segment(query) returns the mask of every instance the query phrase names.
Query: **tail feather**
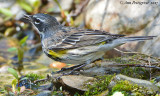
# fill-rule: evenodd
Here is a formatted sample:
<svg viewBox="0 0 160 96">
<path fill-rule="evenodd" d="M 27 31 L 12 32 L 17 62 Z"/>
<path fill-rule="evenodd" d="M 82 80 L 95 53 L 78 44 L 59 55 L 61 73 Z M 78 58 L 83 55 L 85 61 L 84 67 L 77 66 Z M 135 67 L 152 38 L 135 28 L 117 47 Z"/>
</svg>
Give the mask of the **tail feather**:
<svg viewBox="0 0 160 96">
<path fill-rule="evenodd" d="M 124 37 L 128 43 L 128 41 L 141 41 L 150 40 L 154 38 L 155 37 L 157 36 L 137 36 L 135 37 Z"/>
<path fill-rule="evenodd" d="M 136 36 L 134 37 L 121 37 L 117 39 L 115 39 L 112 41 L 110 42 L 112 43 L 107 43 L 103 45 L 105 46 L 101 46 L 101 49 L 104 50 L 109 50 L 121 45 L 127 43 L 128 42 L 137 41 L 141 41 L 150 40 L 154 38 L 155 37 L 157 36 Z"/>
</svg>

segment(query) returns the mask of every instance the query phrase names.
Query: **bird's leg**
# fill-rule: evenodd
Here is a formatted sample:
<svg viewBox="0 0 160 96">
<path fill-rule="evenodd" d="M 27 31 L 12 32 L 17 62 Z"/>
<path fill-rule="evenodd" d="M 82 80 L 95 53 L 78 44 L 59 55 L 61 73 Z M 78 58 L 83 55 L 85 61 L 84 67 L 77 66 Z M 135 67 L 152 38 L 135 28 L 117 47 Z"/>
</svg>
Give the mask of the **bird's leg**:
<svg viewBox="0 0 160 96">
<path fill-rule="evenodd" d="M 82 64 L 80 64 L 74 68 L 74 69 L 67 73 L 62 73 L 65 75 L 69 75 L 73 73 L 75 71 L 79 70 L 83 67 L 91 63 L 91 60 L 87 60 L 86 63 Z M 74 67 L 74 66 L 73 65 L 73 67 Z"/>
<path fill-rule="evenodd" d="M 61 70 L 55 72 L 58 73 L 68 70 L 73 70 L 73 69 L 82 65 L 84 64 L 79 64 L 74 66 L 66 68 L 61 68 Z"/>
<path fill-rule="evenodd" d="M 78 64 L 74 69 L 67 73 L 63 73 L 62 75 L 57 78 L 58 79 L 63 76 L 66 75 L 70 75 L 74 73 L 72 72 L 79 70 L 83 67 L 91 63 L 91 60 L 88 60 L 86 63 L 82 64 Z M 73 65 L 73 67 L 74 67 L 74 66 Z"/>
<path fill-rule="evenodd" d="M 67 73 L 63 73 L 63 75 L 70 75 L 75 71 L 79 70 L 83 67 L 87 65 L 87 63 L 83 63 L 85 64 L 80 64 L 82 65 L 75 68 L 69 72 Z"/>
<path fill-rule="evenodd" d="M 67 73 L 62 73 L 62 75 L 56 78 L 57 80 L 61 78 L 63 76 L 68 75 L 72 75 L 74 71 L 76 71 L 87 65 L 87 63 L 83 63 L 85 64 L 81 64 L 81 66 L 74 68 L 74 69 Z M 79 65 L 80 65 L 80 64 L 79 63 Z"/>
</svg>

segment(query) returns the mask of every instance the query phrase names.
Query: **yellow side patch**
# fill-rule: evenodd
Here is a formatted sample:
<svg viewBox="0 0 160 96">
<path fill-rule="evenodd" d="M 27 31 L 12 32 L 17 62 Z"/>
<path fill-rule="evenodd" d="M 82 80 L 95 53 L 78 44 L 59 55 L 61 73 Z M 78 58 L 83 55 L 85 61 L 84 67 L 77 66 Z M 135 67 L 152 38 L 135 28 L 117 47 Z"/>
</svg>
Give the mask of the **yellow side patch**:
<svg viewBox="0 0 160 96">
<path fill-rule="evenodd" d="M 103 45 L 107 42 L 105 41 L 102 42 L 97 45 Z"/>
<path fill-rule="evenodd" d="M 54 57 L 62 57 L 65 53 L 66 55 L 66 50 L 56 51 L 58 52 L 52 51 L 54 50 L 49 50 L 49 54 Z"/>
</svg>

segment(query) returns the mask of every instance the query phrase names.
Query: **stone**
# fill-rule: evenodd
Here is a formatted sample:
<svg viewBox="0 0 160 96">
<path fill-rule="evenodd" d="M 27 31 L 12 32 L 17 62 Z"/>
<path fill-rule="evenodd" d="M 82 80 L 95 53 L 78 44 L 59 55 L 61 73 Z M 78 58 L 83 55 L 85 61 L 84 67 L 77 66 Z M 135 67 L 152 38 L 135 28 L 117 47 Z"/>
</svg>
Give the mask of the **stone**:
<svg viewBox="0 0 160 96">
<path fill-rule="evenodd" d="M 129 51 L 137 51 L 145 54 L 152 55 L 159 57 L 160 57 L 160 50 L 156 50 L 160 47 L 159 39 L 160 31 L 159 33 L 160 27 L 158 26 L 160 22 L 159 20 L 160 18 L 159 14 L 160 10 L 160 6 L 157 5 L 157 3 L 155 4 L 151 4 L 151 0 L 148 4 L 129 4 L 134 2 L 133 1 L 119 0 L 109 0 L 107 10 L 104 10 L 106 5 L 106 1 L 108 0 L 90 0 L 90 1 L 87 6 L 86 12 L 85 19 L 86 26 L 92 29 L 100 29 L 101 27 L 102 18 L 104 13 L 106 12 L 103 22 L 102 30 L 104 30 L 114 34 L 125 34 L 131 36 L 157 36 L 155 39 L 146 41 L 144 42 L 140 42 L 128 43 L 121 46 L 120 49 L 121 49 Z M 143 0 L 143 2 L 148 2 L 148 0 Z M 157 0 L 153 2 L 160 2 Z"/>
<path fill-rule="evenodd" d="M 85 89 L 84 87 L 84 83 L 91 80 L 95 80 L 94 79 L 93 77 L 79 76 L 73 75 L 69 75 L 71 76 L 62 76 L 61 79 L 61 83 L 65 86 L 67 86 L 71 88 L 77 89 L 83 91 L 87 91 L 86 87 Z"/>
<path fill-rule="evenodd" d="M 99 62 L 99 64 L 92 63 L 82 68 L 84 69 L 80 71 L 81 74 L 87 76 L 102 76 L 108 74 L 120 73 L 120 69 L 122 69 L 122 67 L 112 67 L 118 63 L 114 62 L 115 61 L 103 61 L 103 60 Z M 112 65 L 113 65 L 113 66 L 109 66 Z"/>
<path fill-rule="evenodd" d="M 47 90 L 46 90 L 44 91 L 43 91 L 36 95 L 37 96 L 52 96 L 52 92 Z"/>
<path fill-rule="evenodd" d="M 111 82 L 110 81 L 109 88 L 111 88 L 117 84 L 115 83 L 121 80 L 125 81 L 126 80 L 130 82 L 132 84 L 137 84 L 139 86 L 143 87 L 143 89 L 144 93 L 147 89 L 148 94 L 156 94 L 159 90 L 160 92 L 160 89 L 155 85 L 149 81 L 145 80 L 143 80 L 135 78 L 128 77 L 124 75 L 119 74 L 118 76 L 117 74 Z"/>
<path fill-rule="evenodd" d="M 0 66 L 0 71 L 1 75 L 3 73 L 8 73 L 8 68 L 11 68 L 8 66 L 3 66 L 1 68 Z"/>
<path fill-rule="evenodd" d="M 86 24 L 90 26 L 92 28 L 100 29 L 100 26 L 99 26 L 101 22 L 102 16 L 104 14 L 105 10 L 107 13 L 104 19 L 102 29 L 108 31 L 112 33 L 117 33 L 128 32 L 126 31 L 131 32 L 131 31 L 134 33 L 144 28 L 142 25 L 145 26 L 149 22 L 154 19 L 155 16 L 156 18 L 159 12 L 159 10 L 157 7 L 155 10 L 155 6 L 149 5 L 151 4 L 146 4 L 142 6 L 138 4 L 121 4 L 121 2 L 125 2 L 125 0 L 112 0 L 108 2 L 108 6 L 106 11 L 105 9 L 106 3 L 107 0 L 102 0 L 98 1 L 94 0 L 91 0 L 88 5 L 87 8 L 87 12 L 85 17 L 86 19 Z M 147 2 L 149 0 L 144 0 L 145 3 L 145 1 Z M 131 28 L 133 30 L 130 30 Z M 128 28 L 129 30 L 127 30 Z"/>
</svg>

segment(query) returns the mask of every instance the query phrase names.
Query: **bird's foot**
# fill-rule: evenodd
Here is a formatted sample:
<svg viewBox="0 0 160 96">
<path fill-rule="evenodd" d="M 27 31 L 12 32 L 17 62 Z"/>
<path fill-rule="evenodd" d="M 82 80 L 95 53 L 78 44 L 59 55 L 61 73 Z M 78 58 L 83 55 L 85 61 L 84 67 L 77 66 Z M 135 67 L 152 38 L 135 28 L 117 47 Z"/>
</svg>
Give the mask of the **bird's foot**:
<svg viewBox="0 0 160 96">
<path fill-rule="evenodd" d="M 66 75 L 79 75 L 79 73 L 77 71 L 79 71 L 81 68 L 87 65 L 87 64 L 82 64 L 75 67 L 74 65 L 71 69 L 72 69 L 70 72 L 63 73 L 59 77 L 57 77 L 57 79 L 60 79 L 62 76 L 66 76 Z M 60 70 L 59 72 L 63 72 Z M 74 68 L 73 67 L 74 67 Z M 72 68 L 73 68 L 73 69 Z"/>
<path fill-rule="evenodd" d="M 57 71 L 56 72 L 56 73 L 60 73 L 68 70 L 73 70 L 78 67 L 84 64 L 79 64 L 71 67 L 65 68 L 61 68 L 61 70 Z"/>
</svg>

